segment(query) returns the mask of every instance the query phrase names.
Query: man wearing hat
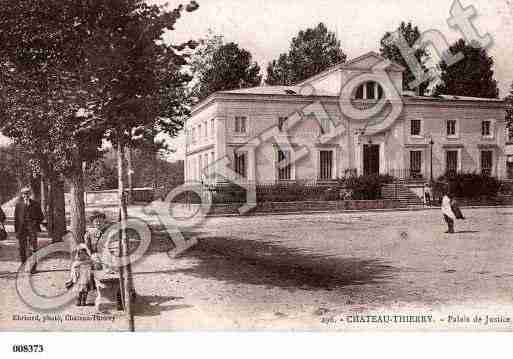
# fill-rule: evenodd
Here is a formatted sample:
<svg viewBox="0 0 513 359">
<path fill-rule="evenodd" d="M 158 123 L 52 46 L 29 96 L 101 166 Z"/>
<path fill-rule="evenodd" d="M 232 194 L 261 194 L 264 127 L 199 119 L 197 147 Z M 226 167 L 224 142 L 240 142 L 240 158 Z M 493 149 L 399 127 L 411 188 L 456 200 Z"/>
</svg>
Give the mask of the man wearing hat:
<svg viewBox="0 0 513 359">
<path fill-rule="evenodd" d="M 41 231 L 40 225 L 44 218 L 40 203 L 31 198 L 31 191 L 28 187 L 22 189 L 20 198 L 16 203 L 14 216 L 15 218 L 15 232 L 19 242 L 19 253 L 22 264 L 37 251 L 38 247 L 37 238 L 37 233 Z M 31 274 L 36 271 L 36 263 L 31 269 Z"/>
</svg>

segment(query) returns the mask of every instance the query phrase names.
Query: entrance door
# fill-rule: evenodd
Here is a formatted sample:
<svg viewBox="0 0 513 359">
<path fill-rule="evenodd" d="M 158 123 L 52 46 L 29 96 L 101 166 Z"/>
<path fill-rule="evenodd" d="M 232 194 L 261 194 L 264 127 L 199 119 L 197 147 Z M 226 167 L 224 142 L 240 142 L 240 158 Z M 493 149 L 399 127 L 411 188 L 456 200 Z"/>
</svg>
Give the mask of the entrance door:
<svg viewBox="0 0 513 359">
<path fill-rule="evenodd" d="M 379 144 L 364 144 L 363 151 L 363 171 L 364 175 L 375 175 L 379 174 L 379 165 L 380 159 L 379 153 L 380 148 Z"/>
</svg>

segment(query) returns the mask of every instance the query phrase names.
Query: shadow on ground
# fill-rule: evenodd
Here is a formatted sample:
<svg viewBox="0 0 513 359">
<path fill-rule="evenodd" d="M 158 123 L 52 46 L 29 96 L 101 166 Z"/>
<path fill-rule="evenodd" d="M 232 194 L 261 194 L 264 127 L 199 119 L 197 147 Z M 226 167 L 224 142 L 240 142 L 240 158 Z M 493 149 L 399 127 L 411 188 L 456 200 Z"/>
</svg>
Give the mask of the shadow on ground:
<svg viewBox="0 0 513 359">
<path fill-rule="evenodd" d="M 192 308 L 192 305 L 182 304 L 169 304 L 173 301 L 183 299 L 183 297 L 163 296 L 154 295 L 152 296 L 138 296 L 135 302 L 134 307 L 134 311 L 137 316 L 159 316 L 163 312 L 182 309 Z M 165 305 L 164 303 L 169 303 Z"/>
<path fill-rule="evenodd" d="M 194 258 L 198 263 L 191 268 L 175 271 L 194 276 L 238 284 L 264 285 L 269 287 L 298 288 L 309 290 L 324 289 L 328 290 L 351 285 L 361 285 L 382 282 L 393 276 L 397 269 L 380 260 L 367 260 L 355 258 L 342 258 L 338 256 L 321 255 L 301 249 L 293 249 L 274 243 L 267 243 L 239 238 L 212 237 L 201 239 L 196 247 L 182 256 L 186 258 Z"/>
</svg>

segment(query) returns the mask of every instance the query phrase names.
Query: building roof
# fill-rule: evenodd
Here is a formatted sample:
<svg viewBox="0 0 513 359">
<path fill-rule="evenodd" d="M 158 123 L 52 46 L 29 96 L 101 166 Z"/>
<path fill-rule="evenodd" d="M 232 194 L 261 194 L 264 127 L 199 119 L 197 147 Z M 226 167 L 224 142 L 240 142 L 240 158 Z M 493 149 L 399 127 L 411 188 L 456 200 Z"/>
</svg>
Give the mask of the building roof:
<svg viewBox="0 0 513 359">
<path fill-rule="evenodd" d="M 261 86 L 249 88 L 225 91 L 221 91 L 218 93 L 237 94 L 266 95 L 279 95 L 302 96 L 337 96 L 337 94 L 329 92 L 319 90 L 315 89 L 315 94 L 310 92 L 312 88 L 303 86 Z"/>
<path fill-rule="evenodd" d="M 437 100 L 460 101 L 464 101 L 487 102 L 503 102 L 503 99 L 491 98 L 472 97 L 466 96 L 445 95 L 429 96 L 424 96 L 412 95 L 403 92 L 402 97 L 407 98 L 423 100 Z"/>
<path fill-rule="evenodd" d="M 379 60 L 387 60 L 375 52 L 372 51 L 346 62 L 337 64 L 320 73 L 309 78 L 293 86 L 261 86 L 249 88 L 215 92 L 192 108 L 193 113 L 206 105 L 216 98 L 221 98 L 225 95 L 236 96 L 267 96 L 271 97 L 278 96 L 285 96 L 305 98 L 313 96 L 338 98 L 340 94 L 336 93 L 328 92 L 324 90 L 313 89 L 310 83 L 324 77 L 337 70 L 358 68 L 362 61 L 372 58 Z M 457 101 L 478 102 L 499 103 L 504 101 L 500 99 L 496 99 L 449 95 L 431 96 L 418 96 L 406 91 L 402 93 L 402 98 L 405 99 L 425 101 Z M 391 61 L 388 68 L 394 71 L 405 71 L 404 67 Z"/>
<path fill-rule="evenodd" d="M 338 97 L 339 94 L 329 92 L 315 89 L 315 94 L 311 93 L 311 89 L 309 87 L 299 86 L 261 86 L 249 88 L 223 91 L 217 93 L 235 94 L 262 95 L 279 95 L 302 96 L 315 96 Z M 504 101 L 502 99 L 492 98 L 487 98 L 463 96 L 448 95 L 428 96 L 422 96 L 411 94 L 407 91 L 402 93 L 402 97 L 423 100 L 439 100 L 462 101 L 479 101 L 500 102 Z"/>
<path fill-rule="evenodd" d="M 350 60 L 346 62 L 341 62 L 332 66 L 325 70 L 296 84 L 299 85 L 304 85 L 316 80 L 323 78 L 331 73 L 341 69 L 361 69 L 360 64 L 366 60 L 370 58 L 376 59 L 377 62 L 384 61 L 389 61 L 387 68 L 394 71 L 404 72 L 407 69 L 401 65 L 389 60 L 388 60 L 372 50 L 360 56 Z"/>
</svg>

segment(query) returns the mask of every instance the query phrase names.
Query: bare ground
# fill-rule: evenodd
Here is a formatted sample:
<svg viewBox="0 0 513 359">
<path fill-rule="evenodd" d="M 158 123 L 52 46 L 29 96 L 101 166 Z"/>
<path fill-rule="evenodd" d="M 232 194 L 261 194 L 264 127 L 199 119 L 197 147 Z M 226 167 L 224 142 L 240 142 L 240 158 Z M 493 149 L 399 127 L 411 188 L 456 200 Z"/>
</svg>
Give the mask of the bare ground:
<svg viewBox="0 0 513 359">
<path fill-rule="evenodd" d="M 513 208 L 466 209 L 467 220 L 457 222 L 455 235 L 444 234 L 445 229 L 439 210 L 407 212 L 384 212 L 211 218 L 186 236 L 199 238 L 199 244 L 177 259 L 171 260 L 166 253 L 172 246 L 165 232 L 155 233 L 150 249 L 144 259 L 134 266 L 134 280 L 138 295 L 135 321 L 137 330 L 302 330 L 405 329 L 453 329 L 512 330 L 512 323 L 448 323 L 449 316 L 513 317 L 513 242 L 510 234 L 513 228 Z M 12 321 L 13 313 L 32 313 L 16 296 L 14 280 L 18 264 L 16 241 L 0 242 L 0 281 L 1 297 L 0 330 L 124 330 L 127 322 L 121 312 L 115 312 L 115 321 L 51 323 Z M 55 257 L 45 261 L 33 281 L 43 292 L 54 293 L 61 291 L 67 274 L 67 259 Z M 394 314 L 398 315 L 433 316 L 430 323 L 415 324 L 351 323 L 349 316 Z M 69 306 L 60 313 L 93 313 L 95 309 Z"/>
</svg>

